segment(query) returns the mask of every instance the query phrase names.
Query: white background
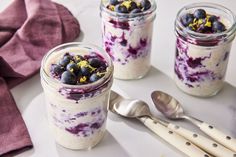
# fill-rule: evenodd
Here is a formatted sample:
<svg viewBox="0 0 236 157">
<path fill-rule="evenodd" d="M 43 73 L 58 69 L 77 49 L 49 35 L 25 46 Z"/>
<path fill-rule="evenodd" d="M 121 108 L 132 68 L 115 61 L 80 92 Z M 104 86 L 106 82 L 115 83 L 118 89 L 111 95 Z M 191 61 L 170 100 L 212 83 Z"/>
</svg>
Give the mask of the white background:
<svg viewBox="0 0 236 157">
<path fill-rule="evenodd" d="M 188 113 L 208 122 L 216 126 L 220 129 L 236 137 L 236 73 L 235 69 L 236 65 L 236 41 L 233 44 L 227 71 L 225 88 L 216 96 L 211 98 L 205 99 L 198 98 L 187 95 L 178 90 L 172 80 L 175 50 L 174 20 L 178 10 L 185 5 L 194 2 L 200 2 L 196 0 L 159 0 L 157 3 L 157 16 L 154 25 L 153 43 L 152 52 L 152 68 L 149 74 L 143 80 L 129 81 L 123 81 L 115 80 L 113 88 L 121 93 L 130 97 L 139 98 L 144 100 L 149 103 L 152 113 L 157 116 L 162 116 L 154 108 L 150 98 L 150 92 L 156 89 L 165 91 L 176 97 L 183 105 Z M 109 113 L 109 118 L 107 124 L 107 133 L 101 143 L 91 151 L 73 151 L 65 149 L 55 143 L 48 129 L 46 117 L 44 96 L 41 88 L 39 74 L 11 90 L 28 128 L 35 148 L 17 156 L 22 157 L 72 157 L 76 156 L 90 157 L 95 156 L 112 157 L 141 157 L 145 156 L 150 157 L 181 157 L 182 154 L 149 131 L 139 123 L 134 120 L 130 121 L 119 117 Z M 95 44 L 101 45 L 101 34 L 100 25 L 101 21 L 99 15 L 99 0 L 58 0 L 57 2 L 66 5 L 76 18 L 77 18 L 81 25 L 82 34 L 78 40 Z M 206 0 L 203 2 L 214 2 L 223 5 L 232 10 L 236 13 L 236 0 L 211 0 Z M 185 122 L 174 122 L 197 132 L 202 134 L 197 128 Z M 5 0 L 1 0 L 0 10 L 4 9 L 11 1 Z"/>
</svg>

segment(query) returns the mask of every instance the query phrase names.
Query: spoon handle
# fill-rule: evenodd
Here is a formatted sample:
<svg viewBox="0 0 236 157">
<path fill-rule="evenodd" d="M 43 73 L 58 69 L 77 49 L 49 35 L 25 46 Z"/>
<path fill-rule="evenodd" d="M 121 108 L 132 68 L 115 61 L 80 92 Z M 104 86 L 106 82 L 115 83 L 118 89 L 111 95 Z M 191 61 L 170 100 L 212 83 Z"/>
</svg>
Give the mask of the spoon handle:
<svg viewBox="0 0 236 157">
<path fill-rule="evenodd" d="M 228 148 L 235 152 L 236 152 L 236 139 L 227 135 L 224 133 L 220 131 L 211 125 L 208 124 L 204 122 L 199 125 L 200 129 L 215 140 L 223 145 Z M 236 157 L 236 155 L 233 156 Z"/>
<path fill-rule="evenodd" d="M 236 157 L 236 154 L 232 151 L 219 144 L 212 140 L 198 134 L 186 129 L 176 125 L 169 123 L 168 126 L 168 128 L 175 132 L 184 137 L 193 143 L 209 153 L 217 157 L 234 157 L 234 154 Z"/>
<path fill-rule="evenodd" d="M 177 134 L 163 125 L 155 121 L 150 118 L 146 117 L 141 117 L 137 119 L 144 123 L 143 124 L 156 134 L 167 142 L 172 145 L 185 154 L 190 157 L 210 157 L 210 155 L 205 152 L 198 147 L 187 140 L 181 136 Z"/>
</svg>

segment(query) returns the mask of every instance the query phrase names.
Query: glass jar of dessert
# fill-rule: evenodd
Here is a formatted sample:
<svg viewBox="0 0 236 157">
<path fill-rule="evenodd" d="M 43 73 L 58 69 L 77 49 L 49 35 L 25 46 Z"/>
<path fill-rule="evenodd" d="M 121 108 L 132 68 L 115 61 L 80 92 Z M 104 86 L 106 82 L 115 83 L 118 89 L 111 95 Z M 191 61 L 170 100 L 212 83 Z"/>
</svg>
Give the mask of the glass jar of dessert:
<svg viewBox="0 0 236 157">
<path fill-rule="evenodd" d="M 105 130 L 110 89 L 113 81 L 113 65 L 109 55 L 100 48 L 96 46 L 87 44 L 74 42 L 75 43 L 69 43 L 57 46 L 48 52 L 43 59 L 40 73 L 41 77 L 41 81 L 46 99 L 49 124 L 50 129 L 51 129 L 57 143 L 67 148 L 74 149 L 89 149 L 95 146 L 103 137 Z"/>
<path fill-rule="evenodd" d="M 145 76 L 149 70 L 150 66 L 150 57 L 152 38 L 153 22 L 156 15 L 155 11 L 156 9 L 156 5 L 155 0 L 106 0 L 102 0 L 100 6 L 102 22 L 103 47 L 113 60 L 114 66 L 114 78 L 129 80 L 127 79 L 137 79 L 141 78 Z"/>
<path fill-rule="evenodd" d="M 196 3 L 184 7 L 178 12 L 175 23 L 175 31 L 177 39 L 176 42 L 176 53 L 174 69 L 175 73 L 174 79 L 178 87 L 185 92 L 191 95 L 197 96 L 204 97 L 212 96 L 218 93 L 223 87 L 226 70 L 232 43 L 233 39 L 234 40 L 236 28 L 236 18 L 234 14 L 228 9 L 222 6 L 216 4 L 208 3 Z"/>
</svg>

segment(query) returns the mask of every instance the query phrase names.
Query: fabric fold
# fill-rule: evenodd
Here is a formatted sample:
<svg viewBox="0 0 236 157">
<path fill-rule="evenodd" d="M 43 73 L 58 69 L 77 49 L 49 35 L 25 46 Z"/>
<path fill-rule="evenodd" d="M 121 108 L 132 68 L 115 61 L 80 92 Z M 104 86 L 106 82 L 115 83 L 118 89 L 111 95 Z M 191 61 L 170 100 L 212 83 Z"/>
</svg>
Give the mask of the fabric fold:
<svg viewBox="0 0 236 157">
<path fill-rule="evenodd" d="M 75 17 L 63 6 L 52 2 L 49 0 L 14 0 L 4 11 L 0 13 L 0 156 L 4 154 L 21 150 L 31 147 L 32 145 L 28 131 L 9 89 L 26 80 L 38 72 L 40 67 L 42 58 L 48 50 L 60 44 L 73 41 L 79 36 L 80 30 L 79 24 Z"/>
</svg>

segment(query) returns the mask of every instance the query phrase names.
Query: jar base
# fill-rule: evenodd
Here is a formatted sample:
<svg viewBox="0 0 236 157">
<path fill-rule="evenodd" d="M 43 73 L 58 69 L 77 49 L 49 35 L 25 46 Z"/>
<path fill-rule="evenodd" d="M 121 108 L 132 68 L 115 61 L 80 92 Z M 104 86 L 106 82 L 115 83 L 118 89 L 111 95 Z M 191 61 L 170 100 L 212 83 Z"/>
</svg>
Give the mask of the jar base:
<svg viewBox="0 0 236 157">
<path fill-rule="evenodd" d="M 126 81 L 133 80 L 138 80 L 143 78 L 147 76 L 150 70 L 150 67 L 143 75 L 139 75 L 134 77 L 122 77 L 116 76 L 114 73 L 114 78 L 118 80 L 122 80 Z"/>
<path fill-rule="evenodd" d="M 61 146 L 67 149 L 81 151 L 88 151 L 92 149 L 99 144 L 102 140 L 105 134 L 104 132 L 97 141 L 92 143 L 93 144 L 89 144 L 85 145 L 83 144 L 72 146 L 70 144 L 70 146 L 64 143 L 63 142 L 56 139 L 55 140 L 56 143 Z"/>
<path fill-rule="evenodd" d="M 223 88 L 223 86 L 214 92 L 206 95 L 198 94 L 194 93 L 190 93 L 184 90 L 180 87 L 179 87 L 177 83 L 175 83 L 176 86 L 179 90 L 188 95 L 201 98 L 207 98 L 212 97 L 218 94 Z"/>
</svg>

